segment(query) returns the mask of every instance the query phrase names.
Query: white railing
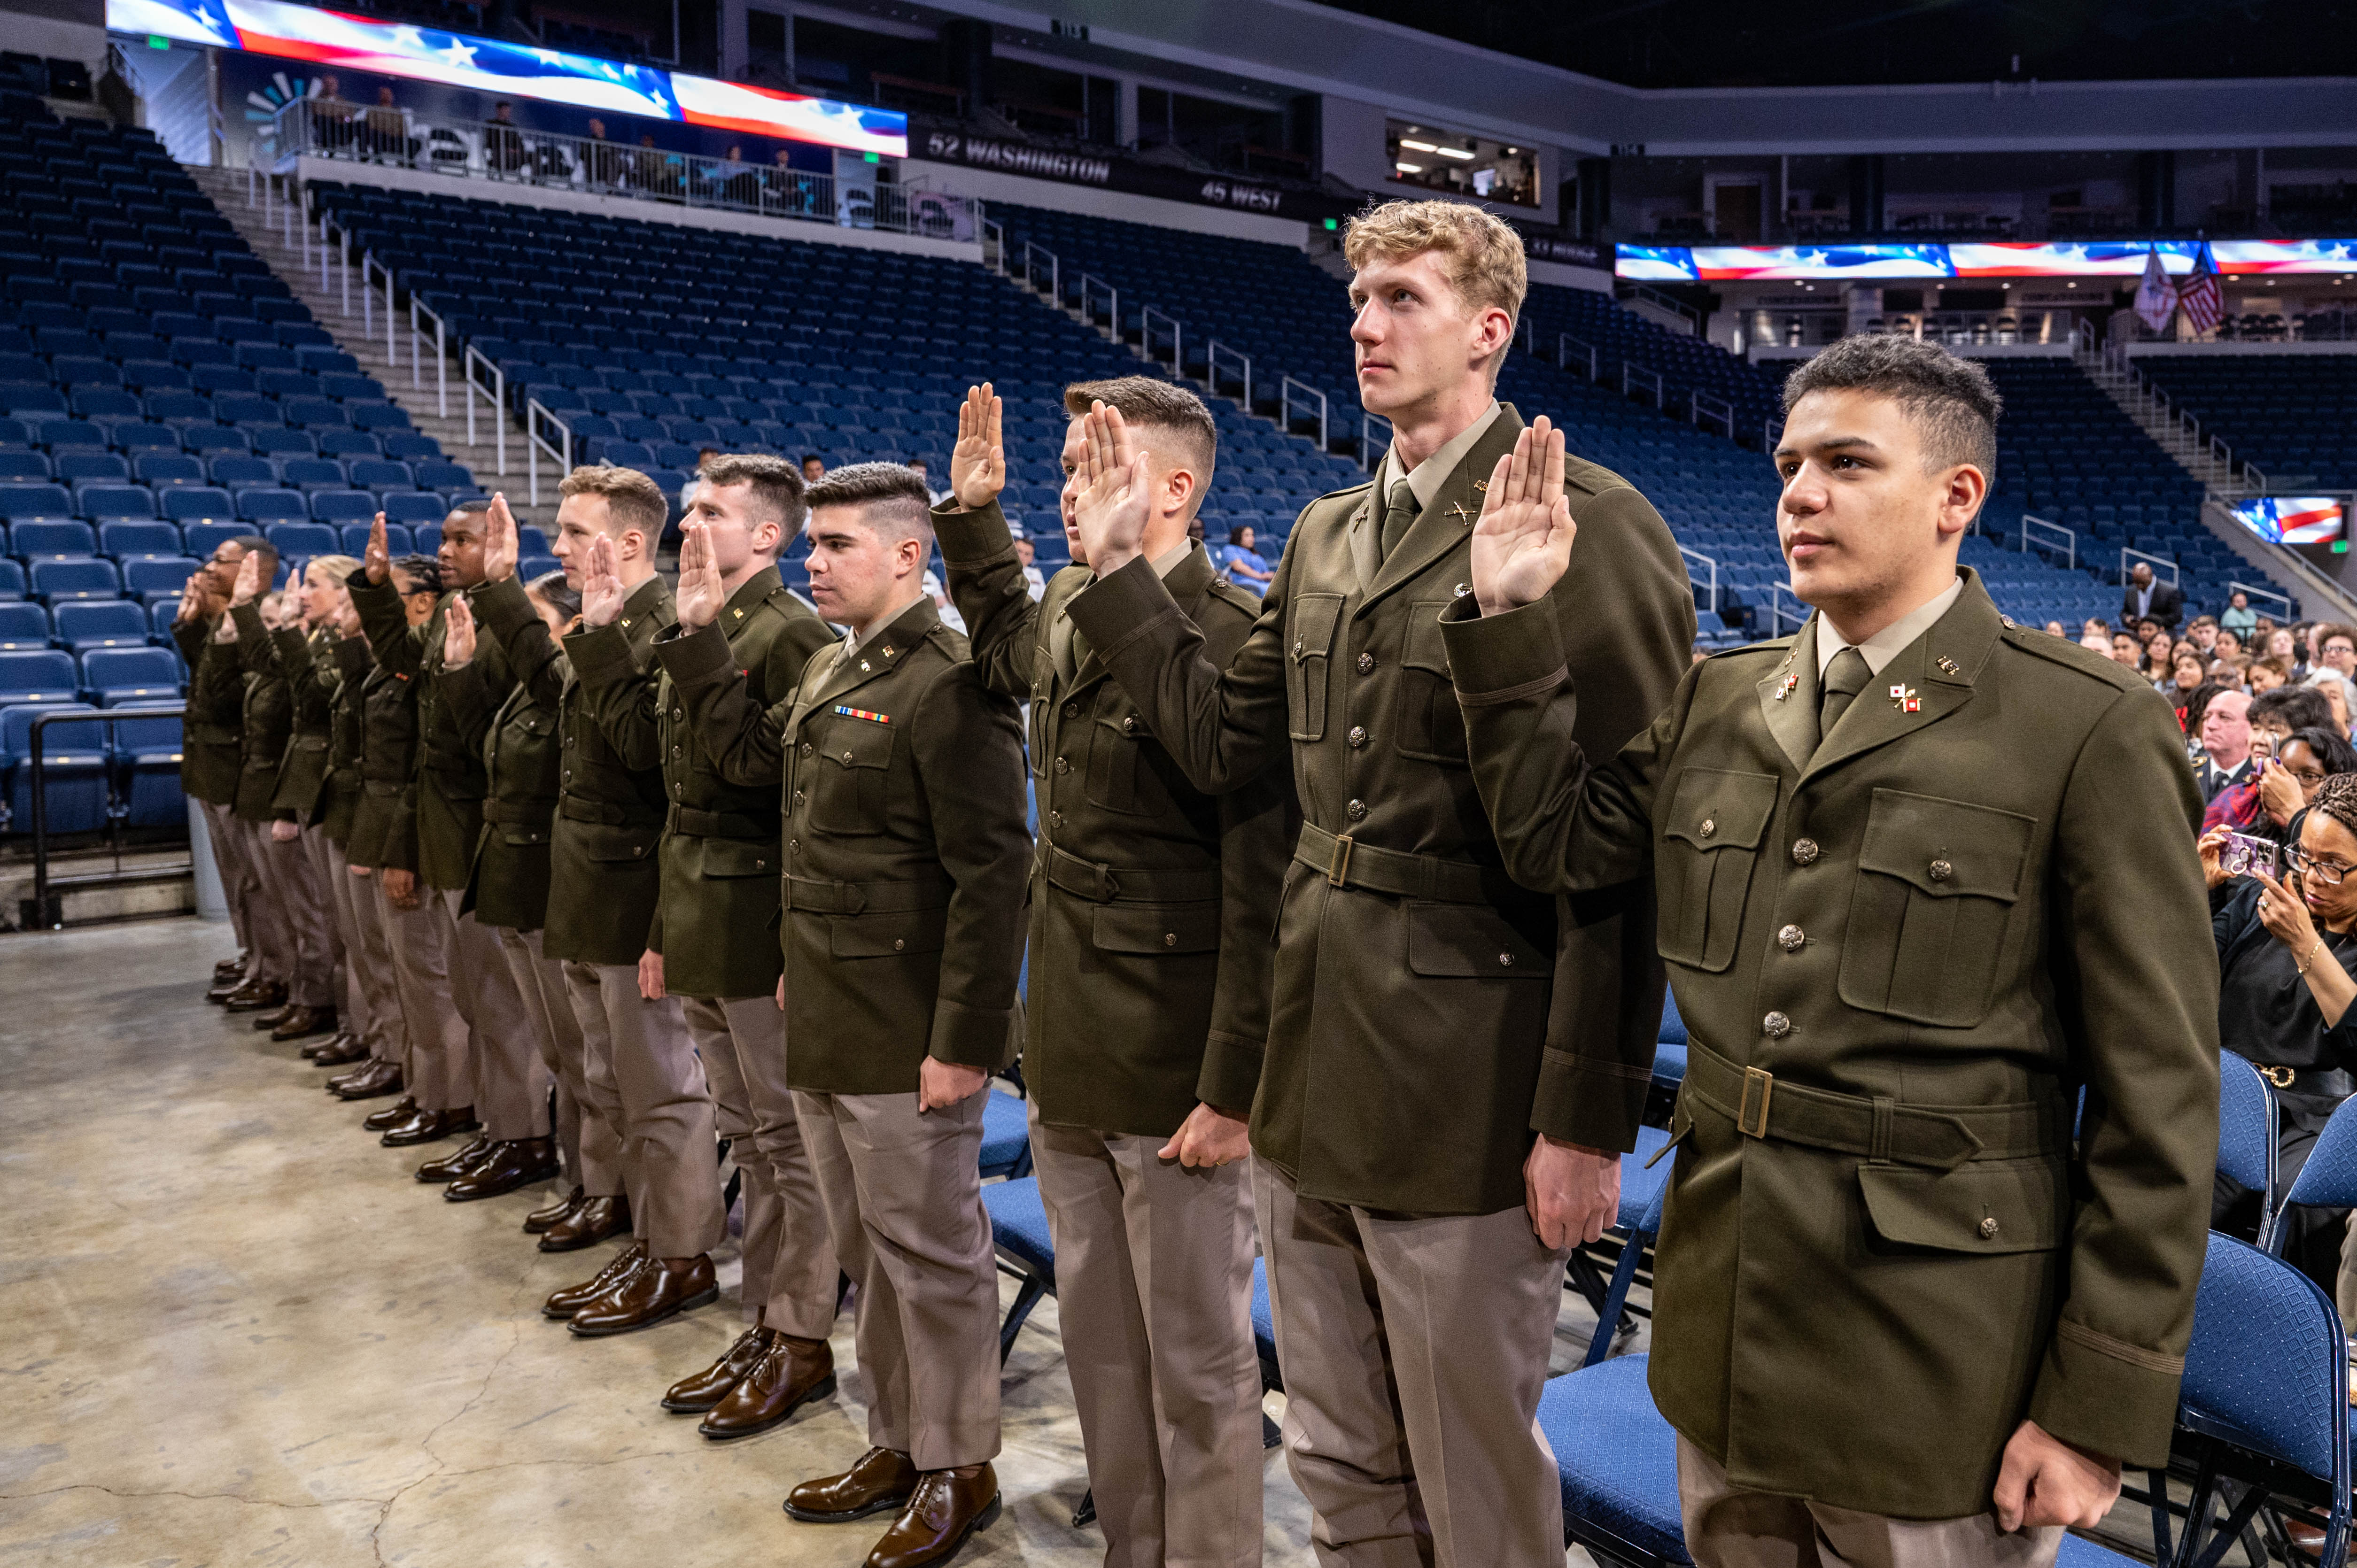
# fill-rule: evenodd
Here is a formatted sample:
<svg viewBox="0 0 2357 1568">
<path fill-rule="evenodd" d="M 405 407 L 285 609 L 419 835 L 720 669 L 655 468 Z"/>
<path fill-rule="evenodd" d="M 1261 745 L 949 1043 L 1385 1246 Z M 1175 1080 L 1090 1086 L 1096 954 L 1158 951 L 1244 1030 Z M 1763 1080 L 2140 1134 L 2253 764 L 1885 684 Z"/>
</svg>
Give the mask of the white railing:
<svg viewBox="0 0 2357 1568">
<path fill-rule="evenodd" d="M 362 253 L 360 274 L 363 301 L 363 338 L 373 340 L 372 314 L 373 296 L 370 289 L 370 276 L 371 269 L 382 274 L 384 287 L 384 312 L 387 321 L 385 344 L 389 364 L 396 367 L 398 362 L 398 345 L 395 318 L 395 281 L 392 270 L 370 252 Z"/>
<path fill-rule="evenodd" d="M 1781 421 L 1771 415 L 1762 422 L 1762 453 L 1774 454 L 1784 426 Z"/>
<path fill-rule="evenodd" d="M 1776 579 L 1770 584 L 1770 637 L 1781 636 L 1788 618 L 1796 630 L 1806 623 L 1812 609 L 1793 593 L 1788 583 Z M 1792 608 L 1787 610 L 1784 604 L 1791 600 Z"/>
<path fill-rule="evenodd" d="M 1165 363 L 1155 349 L 1156 324 L 1157 320 L 1168 329 L 1170 339 L 1170 352 L 1168 366 L 1174 377 L 1180 375 L 1182 360 L 1182 326 L 1177 318 L 1151 306 L 1143 306 L 1141 317 L 1142 338 L 1141 347 L 1147 360 L 1158 365 Z"/>
<path fill-rule="evenodd" d="M 2249 597 L 2266 599 L 2282 607 L 2282 623 L 2288 624 L 2298 618 L 2296 603 L 2290 596 L 2273 589 L 2236 581 L 2230 581 L 2226 587 L 2230 596 L 2233 592 L 2241 592 Z"/>
<path fill-rule="evenodd" d="M 1719 422 L 1727 439 L 1734 440 L 1734 404 L 1695 388 L 1690 394 L 1691 421 L 1699 428 L 1706 418 Z"/>
<path fill-rule="evenodd" d="M 2267 476 L 2246 457 L 2242 464 L 2242 473 L 2244 484 L 2255 495 L 2264 497 L 2269 493 L 2270 482 Z"/>
<path fill-rule="evenodd" d="M 1362 467 L 1371 473 L 1375 469 L 1382 452 L 1387 452 L 1391 444 L 1392 435 L 1389 421 L 1362 411 L 1358 443 L 1359 459 Z M 1383 435 L 1380 452 L 1374 446 L 1374 428 L 1378 424 L 1382 426 Z"/>
<path fill-rule="evenodd" d="M 2074 531 L 2043 519 L 2025 513 L 2021 521 L 2020 534 L 2020 548 L 2026 554 L 2034 544 L 2046 549 L 2056 548 L 2055 538 L 2059 535 L 2060 546 L 2066 553 L 2066 565 L 2076 568 L 2076 538 Z"/>
<path fill-rule="evenodd" d="M 330 215 L 323 213 L 321 220 L 321 288 L 324 293 L 329 284 L 328 271 L 331 259 L 339 255 L 342 264 L 338 273 L 340 287 L 340 308 L 343 318 L 350 317 L 350 282 L 352 272 L 351 238 L 348 229 Z M 339 250 L 330 252 L 326 239 L 330 229 L 336 233 Z"/>
<path fill-rule="evenodd" d="M 1678 545 L 1680 554 L 1690 562 L 1698 564 L 1707 569 L 1706 602 L 1701 607 L 1706 612 L 1715 614 L 1719 611 L 1719 565 L 1715 558 L 1685 546 Z"/>
<path fill-rule="evenodd" d="M 991 270 L 1002 275 L 1006 274 L 1006 249 L 1003 225 L 994 220 L 985 220 L 981 226 L 982 241 L 985 264 Z"/>
<path fill-rule="evenodd" d="M 574 466 L 573 456 L 574 438 L 568 424 L 535 399 L 527 399 L 523 428 L 527 440 L 527 490 L 530 503 L 536 508 L 540 503 L 538 470 L 539 455 L 544 450 L 558 465 L 559 478 L 570 473 Z M 544 428 L 554 428 L 558 439 L 554 445 L 544 433 Z"/>
<path fill-rule="evenodd" d="M 2119 555 L 2119 570 L 2122 582 L 2127 582 L 2132 562 L 2142 562 L 2154 566 L 2157 576 L 2164 567 L 2168 581 L 2173 585 L 2179 585 L 2180 578 L 2180 569 L 2176 562 L 2166 557 L 2147 553 L 2122 546 Z"/>
<path fill-rule="evenodd" d="M 1572 369 L 1576 360 L 1584 362 L 1585 374 L 1591 383 L 1600 380 L 1600 356 L 1597 347 L 1567 333 L 1559 333 L 1557 337 L 1557 361 L 1559 368 Z"/>
<path fill-rule="evenodd" d="M 1021 244 L 1019 257 L 1022 281 L 1036 292 L 1040 290 L 1039 279 L 1033 263 L 1034 254 L 1046 258 L 1048 277 L 1047 295 L 1060 306 L 1060 262 L 1056 253 L 1027 239 Z"/>
<path fill-rule="evenodd" d="M 1623 360 L 1620 390 L 1625 396 L 1636 389 L 1649 390 L 1657 409 L 1665 409 L 1664 383 L 1659 373 L 1631 360 Z"/>
<path fill-rule="evenodd" d="M 1328 399 L 1323 392 L 1287 375 L 1280 379 L 1279 424 L 1287 433 L 1291 433 L 1292 411 L 1297 399 L 1306 403 L 1309 400 L 1315 400 L 1318 424 L 1318 447 L 1322 456 L 1329 452 L 1329 425 Z"/>
<path fill-rule="evenodd" d="M 413 292 L 409 301 L 412 340 L 413 387 L 423 391 L 422 348 L 424 338 L 421 317 L 432 321 L 436 369 L 437 415 L 447 418 L 447 377 L 448 341 L 445 319 L 428 306 Z"/>
<path fill-rule="evenodd" d="M 1091 274 L 1083 274 L 1079 280 L 1081 294 L 1081 310 L 1083 319 L 1092 326 L 1095 326 L 1094 303 L 1097 295 L 1101 293 L 1105 302 L 1106 322 L 1118 338 L 1120 331 L 1118 290 L 1114 285 Z"/>
<path fill-rule="evenodd" d="M 1216 395 L 1227 395 L 1221 392 L 1219 378 L 1222 356 L 1225 356 L 1232 370 L 1240 370 L 1242 394 L 1238 401 L 1246 413 L 1252 412 L 1252 381 L 1253 366 L 1250 357 L 1214 339 L 1207 341 L 1205 385 Z"/>
<path fill-rule="evenodd" d="M 497 364 L 470 344 L 466 349 L 462 363 L 467 422 L 467 441 L 470 449 L 479 445 L 476 426 L 476 400 L 479 394 L 490 406 L 490 421 L 493 428 L 497 469 L 503 477 L 507 471 L 504 457 L 506 411 L 505 376 Z M 479 377 L 477 367 L 488 373 L 488 381 Z"/>
</svg>

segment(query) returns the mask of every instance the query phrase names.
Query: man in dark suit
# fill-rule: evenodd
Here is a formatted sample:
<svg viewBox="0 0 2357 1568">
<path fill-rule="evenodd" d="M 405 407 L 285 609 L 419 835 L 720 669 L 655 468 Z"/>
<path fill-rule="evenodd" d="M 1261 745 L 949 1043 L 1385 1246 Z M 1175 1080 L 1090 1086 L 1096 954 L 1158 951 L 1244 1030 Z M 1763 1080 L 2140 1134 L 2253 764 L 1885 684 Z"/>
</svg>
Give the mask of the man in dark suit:
<svg viewBox="0 0 2357 1568">
<path fill-rule="evenodd" d="M 2123 596 L 2121 617 L 2123 622 L 2150 620 L 2174 632 L 2183 614 L 2183 596 L 2180 589 L 2174 585 L 2158 582 L 2149 563 L 2138 562 L 2132 570 Z"/>
<path fill-rule="evenodd" d="M 2256 770 L 2256 760 L 2252 754 L 2249 713 L 2252 698 L 2240 692 L 2220 692 L 2213 695 L 2202 712 L 2200 736 L 2207 757 L 2198 771 L 2198 781 L 2204 804 L 2215 800 L 2224 789 L 2248 781 Z"/>
</svg>

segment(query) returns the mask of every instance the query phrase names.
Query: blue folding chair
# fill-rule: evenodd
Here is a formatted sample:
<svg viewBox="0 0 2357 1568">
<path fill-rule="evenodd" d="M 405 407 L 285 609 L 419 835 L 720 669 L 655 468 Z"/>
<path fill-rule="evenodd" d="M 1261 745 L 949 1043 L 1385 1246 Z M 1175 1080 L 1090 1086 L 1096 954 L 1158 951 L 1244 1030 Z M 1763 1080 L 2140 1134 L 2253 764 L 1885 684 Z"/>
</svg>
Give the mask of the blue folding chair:
<svg viewBox="0 0 2357 1568">
<path fill-rule="evenodd" d="M 1027 1101 L 985 1090 L 983 1139 L 980 1151 L 981 1175 L 986 1178 L 996 1176 L 1017 1178 L 1030 1175 L 1032 1157 L 1028 1141 Z"/>
<path fill-rule="evenodd" d="M 2277 1144 L 2278 1107 L 2272 1090 L 2255 1066 L 2231 1051 L 2221 1052 L 2221 1106 L 2218 1172 L 2261 1197 L 2260 1247 L 2273 1251 L 2272 1240 L 2278 1194 Z"/>
<path fill-rule="evenodd" d="M 1036 1176 L 984 1185 L 981 1196 L 992 1227 L 994 1247 L 1001 1270 L 1018 1281 L 1017 1295 L 1001 1326 L 1000 1348 L 1003 1366 L 1023 1325 L 1040 1300 L 1055 1292 L 1054 1247 Z"/>
</svg>

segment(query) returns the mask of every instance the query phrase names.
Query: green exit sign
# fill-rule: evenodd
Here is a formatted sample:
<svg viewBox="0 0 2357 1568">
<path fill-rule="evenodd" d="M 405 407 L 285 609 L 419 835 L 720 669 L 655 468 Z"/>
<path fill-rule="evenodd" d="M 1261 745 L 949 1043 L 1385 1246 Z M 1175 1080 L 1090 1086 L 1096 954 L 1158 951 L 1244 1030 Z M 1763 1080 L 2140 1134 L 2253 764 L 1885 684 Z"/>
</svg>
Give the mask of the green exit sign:
<svg viewBox="0 0 2357 1568">
<path fill-rule="evenodd" d="M 2350 549 L 2350 542 L 2344 539 L 2334 542 L 2331 546 L 2331 553 L 2337 554 L 2347 553 Z"/>
<path fill-rule="evenodd" d="M 171 40 L 164 37 L 156 35 L 149 35 L 146 41 L 149 48 L 160 50 L 168 50 L 171 47 Z"/>
</svg>

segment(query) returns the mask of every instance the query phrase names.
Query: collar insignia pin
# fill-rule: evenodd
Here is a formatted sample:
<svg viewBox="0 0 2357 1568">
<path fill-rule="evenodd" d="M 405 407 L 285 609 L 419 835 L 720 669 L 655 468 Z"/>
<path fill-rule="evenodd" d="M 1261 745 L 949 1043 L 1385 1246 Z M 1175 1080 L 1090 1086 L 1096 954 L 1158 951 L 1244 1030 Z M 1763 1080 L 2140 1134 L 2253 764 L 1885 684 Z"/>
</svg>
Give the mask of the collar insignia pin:
<svg viewBox="0 0 2357 1568">
<path fill-rule="evenodd" d="M 1472 521 L 1471 515 L 1461 502 L 1455 504 L 1449 509 L 1450 514 L 1456 517 L 1461 521 Z"/>
<path fill-rule="evenodd" d="M 1943 655 L 1936 660 L 1937 667 L 1944 673 L 1953 675 L 1960 672 L 1960 668 L 1953 658 Z"/>
<path fill-rule="evenodd" d="M 1478 492 L 1486 492 L 1489 483 L 1488 479 L 1477 479 L 1472 482 L 1472 489 Z"/>
<path fill-rule="evenodd" d="M 1786 674 L 1775 694 L 1775 700 L 1781 702 L 1784 700 L 1796 689 L 1799 677 L 1795 674 Z"/>
</svg>

